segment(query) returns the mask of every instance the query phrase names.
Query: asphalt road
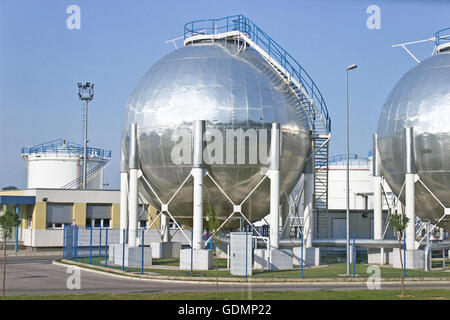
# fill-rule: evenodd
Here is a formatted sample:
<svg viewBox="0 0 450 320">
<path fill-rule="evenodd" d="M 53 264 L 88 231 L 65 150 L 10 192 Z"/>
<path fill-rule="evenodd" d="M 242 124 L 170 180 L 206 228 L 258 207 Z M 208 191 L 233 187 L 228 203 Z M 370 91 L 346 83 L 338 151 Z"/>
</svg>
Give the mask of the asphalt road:
<svg viewBox="0 0 450 320">
<path fill-rule="evenodd" d="M 53 265 L 52 262 L 55 257 L 41 256 L 32 257 L 8 257 L 7 262 L 6 289 L 6 295 L 25 295 L 70 294 L 103 293 L 144 293 L 167 292 L 190 292 L 195 291 L 204 292 L 217 290 L 215 283 L 201 283 L 130 279 L 126 279 L 94 272 L 82 270 L 80 274 L 81 289 L 68 289 L 67 284 L 68 279 L 73 274 L 67 273 L 68 267 Z M 266 284 L 219 284 L 219 291 L 233 291 L 242 292 L 244 298 L 251 299 L 252 291 L 268 290 L 275 291 L 300 290 L 346 290 L 367 289 L 366 283 L 348 283 L 344 284 L 322 283 L 301 283 L 285 284 L 268 283 Z M 449 282 L 422 282 L 405 285 L 409 289 L 450 289 Z M 399 284 L 382 284 L 381 289 L 399 289 Z M 0 267 L 4 264 L 0 258 Z M 3 275 L 0 271 L 0 280 Z"/>
</svg>

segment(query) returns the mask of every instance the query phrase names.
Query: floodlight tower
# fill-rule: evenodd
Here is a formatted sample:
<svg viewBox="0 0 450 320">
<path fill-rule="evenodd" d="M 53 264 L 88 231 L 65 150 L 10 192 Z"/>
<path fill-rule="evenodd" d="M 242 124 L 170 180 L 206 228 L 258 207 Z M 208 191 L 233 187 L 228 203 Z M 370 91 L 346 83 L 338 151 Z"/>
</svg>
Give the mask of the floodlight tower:
<svg viewBox="0 0 450 320">
<path fill-rule="evenodd" d="M 83 158 L 83 189 L 86 189 L 87 181 L 87 141 L 88 143 L 87 136 L 87 129 L 88 107 L 88 103 L 93 100 L 94 94 L 94 84 L 87 82 L 84 85 L 78 82 L 78 95 L 80 100 L 84 102 L 83 123 L 83 153 L 84 151 Z"/>
</svg>

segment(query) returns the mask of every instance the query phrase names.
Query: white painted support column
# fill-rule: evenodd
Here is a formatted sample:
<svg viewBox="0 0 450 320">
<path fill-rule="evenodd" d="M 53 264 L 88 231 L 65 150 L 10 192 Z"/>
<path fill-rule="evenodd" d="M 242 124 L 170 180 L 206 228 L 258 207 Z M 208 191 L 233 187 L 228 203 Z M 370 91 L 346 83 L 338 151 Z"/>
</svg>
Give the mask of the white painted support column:
<svg viewBox="0 0 450 320">
<path fill-rule="evenodd" d="M 313 229 L 313 205 L 314 183 L 314 172 L 313 157 L 308 161 L 305 168 L 304 179 L 304 197 L 303 216 L 304 222 L 303 227 L 304 243 L 304 247 L 307 248 L 312 247 Z"/>
<path fill-rule="evenodd" d="M 280 196 L 280 124 L 276 123 L 273 123 L 271 133 L 271 157 L 269 173 L 270 183 L 270 243 L 272 248 L 279 249 L 279 218 Z"/>
<path fill-rule="evenodd" d="M 129 220 L 128 247 L 137 247 L 137 240 L 138 198 L 138 157 L 137 134 L 137 123 L 130 123 L 129 156 L 129 176 L 130 174 L 129 183 Z"/>
<path fill-rule="evenodd" d="M 165 214 L 161 214 L 161 223 L 162 241 L 165 242 L 170 242 L 170 238 L 169 221 L 169 217 Z"/>
<path fill-rule="evenodd" d="M 406 156 L 405 159 L 406 160 L 405 185 L 405 215 L 409 218 L 409 222 L 406 229 L 406 250 L 415 250 L 415 183 L 415 165 L 414 156 L 413 133 L 413 127 L 409 127 L 405 129 Z"/>
<path fill-rule="evenodd" d="M 203 136 L 205 124 L 205 120 L 196 120 L 194 123 L 194 135 L 193 139 L 194 145 L 193 167 L 192 171 L 193 181 L 193 249 L 204 249 L 203 238 L 203 180 L 204 176 L 203 159 Z"/>
<path fill-rule="evenodd" d="M 125 170 L 125 172 L 121 172 L 120 177 L 120 243 L 124 243 L 124 240 L 126 243 L 126 239 L 124 239 L 123 230 L 127 229 L 127 225 L 128 201 L 128 174 Z"/>
<path fill-rule="evenodd" d="M 377 134 L 373 134 L 373 157 L 372 161 L 373 167 L 373 179 L 374 201 L 374 239 L 378 240 L 382 239 L 383 229 L 383 225 L 382 220 L 383 222 L 382 207 L 382 185 L 381 187 L 382 180 L 380 175 L 378 146 L 377 142 L 378 138 Z"/>
</svg>

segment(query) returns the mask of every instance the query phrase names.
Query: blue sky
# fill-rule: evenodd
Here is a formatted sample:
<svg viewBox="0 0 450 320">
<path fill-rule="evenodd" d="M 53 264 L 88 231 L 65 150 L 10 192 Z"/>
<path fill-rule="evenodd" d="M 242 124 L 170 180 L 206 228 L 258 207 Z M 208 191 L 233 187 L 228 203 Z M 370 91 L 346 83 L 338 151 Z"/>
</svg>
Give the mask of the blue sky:
<svg viewBox="0 0 450 320">
<path fill-rule="evenodd" d="M 360 67 L 350 74 L 350 152 L 366 156 L 371 147 L 371 135 L 376 131 L 380 110 L 390 90 L 405 72 L 417 64 L 400 48 L 391 48 L 392 44 L 429 38 L 438 30 L 449 26 L 450 1 L 408 1 L 404 0 L 338 1 L 251 0 L 203 1 L 155 1 L 133 0 L 114 1 L 98 0 L 44 0 L 38 1 L 0 0 L 0 187 L 11 185 L 26 188 L 26 170 L 20 155 L 20 148 L 62 137 L 75 142 L 81 142 L 81 105 L 77 95 L 76 83 L 90 81 L 96 83 L 96 96 L 89 109 L 89 146 L 111 149 L 113 157 L 105 170 L 105 183 L 109 183 L 109 188 L 119 188 L 119 165 L 120 131 L 126 100 L 146 70 L 175 47 L 164 42 L 182 35 L 184 23 L 192 20 L 222 17 L 235 14 L 244 14 L 259 26 L 297 59 L 313 78 L 323 94 L 332 117 L 332 138 L 330 155 L 345 153 L 345 67 L 354 63 Z M 70 30 L 66 27 L 67 7 L 73 3 L 81 8 L 81 30 Z M 374 4 L 381 8 L 381 30 L 370 30 L 366 27 L 367 7 Z M 433 48 L 432 42 L 411 47 L 420 59 L 430 55 Z"/>
</svg>

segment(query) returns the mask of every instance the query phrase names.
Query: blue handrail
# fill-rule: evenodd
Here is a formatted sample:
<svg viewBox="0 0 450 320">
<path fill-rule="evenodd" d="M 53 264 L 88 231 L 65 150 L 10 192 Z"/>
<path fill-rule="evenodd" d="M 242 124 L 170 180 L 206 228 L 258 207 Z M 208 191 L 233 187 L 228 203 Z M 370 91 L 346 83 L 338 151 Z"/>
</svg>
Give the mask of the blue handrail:
<svg viewBox="0 0 450 320">
<path fill-rule="evenodd" d="M 184 26 L 184 39 L 198 35 L 216 34 L 234 31 L 239 31 L 245 34 L 257 45 L 263 47 L 270 57 L 274 59 L 291 75 L 301 84 L 315 105 L 319 106 L 323 119 L 326 133 L 331 132 L 331 121 L 326 104 L 322 95 L 315 83 L 309 75 L 297 61 L 285 50 L 276 42 L 249 19 L 242 15 L 235 15 L 217 19 L 198 20 L 186 23 Z"/>
<path fill-rule="evenodd" d="M 435 43 L 437 47 L 439 45 L 441 40 L 443 40 L 450 41 L 450 35 L 442 35 L 441 37 L 441 32 L 442 34 L 445 30 L 446 31 L 450 32 L 450 26 L 449 28 L 445 28 L 440 30 L 435 33 Z"/>
<path fill-rule="evenodd" d="M 21 154 L 25 154 L 50 153 L 72 153 L 82 155 L 84 149 L 82 145 L 61 139 L 58 139 L 30 147 L 25 147 L 21 148 Z M 105 150 L 97 148 L 88 147 L 87 152 L 88 156 L 95 156 L 110 159 L 111 157 L 111 150 Z"/>
</svg>

